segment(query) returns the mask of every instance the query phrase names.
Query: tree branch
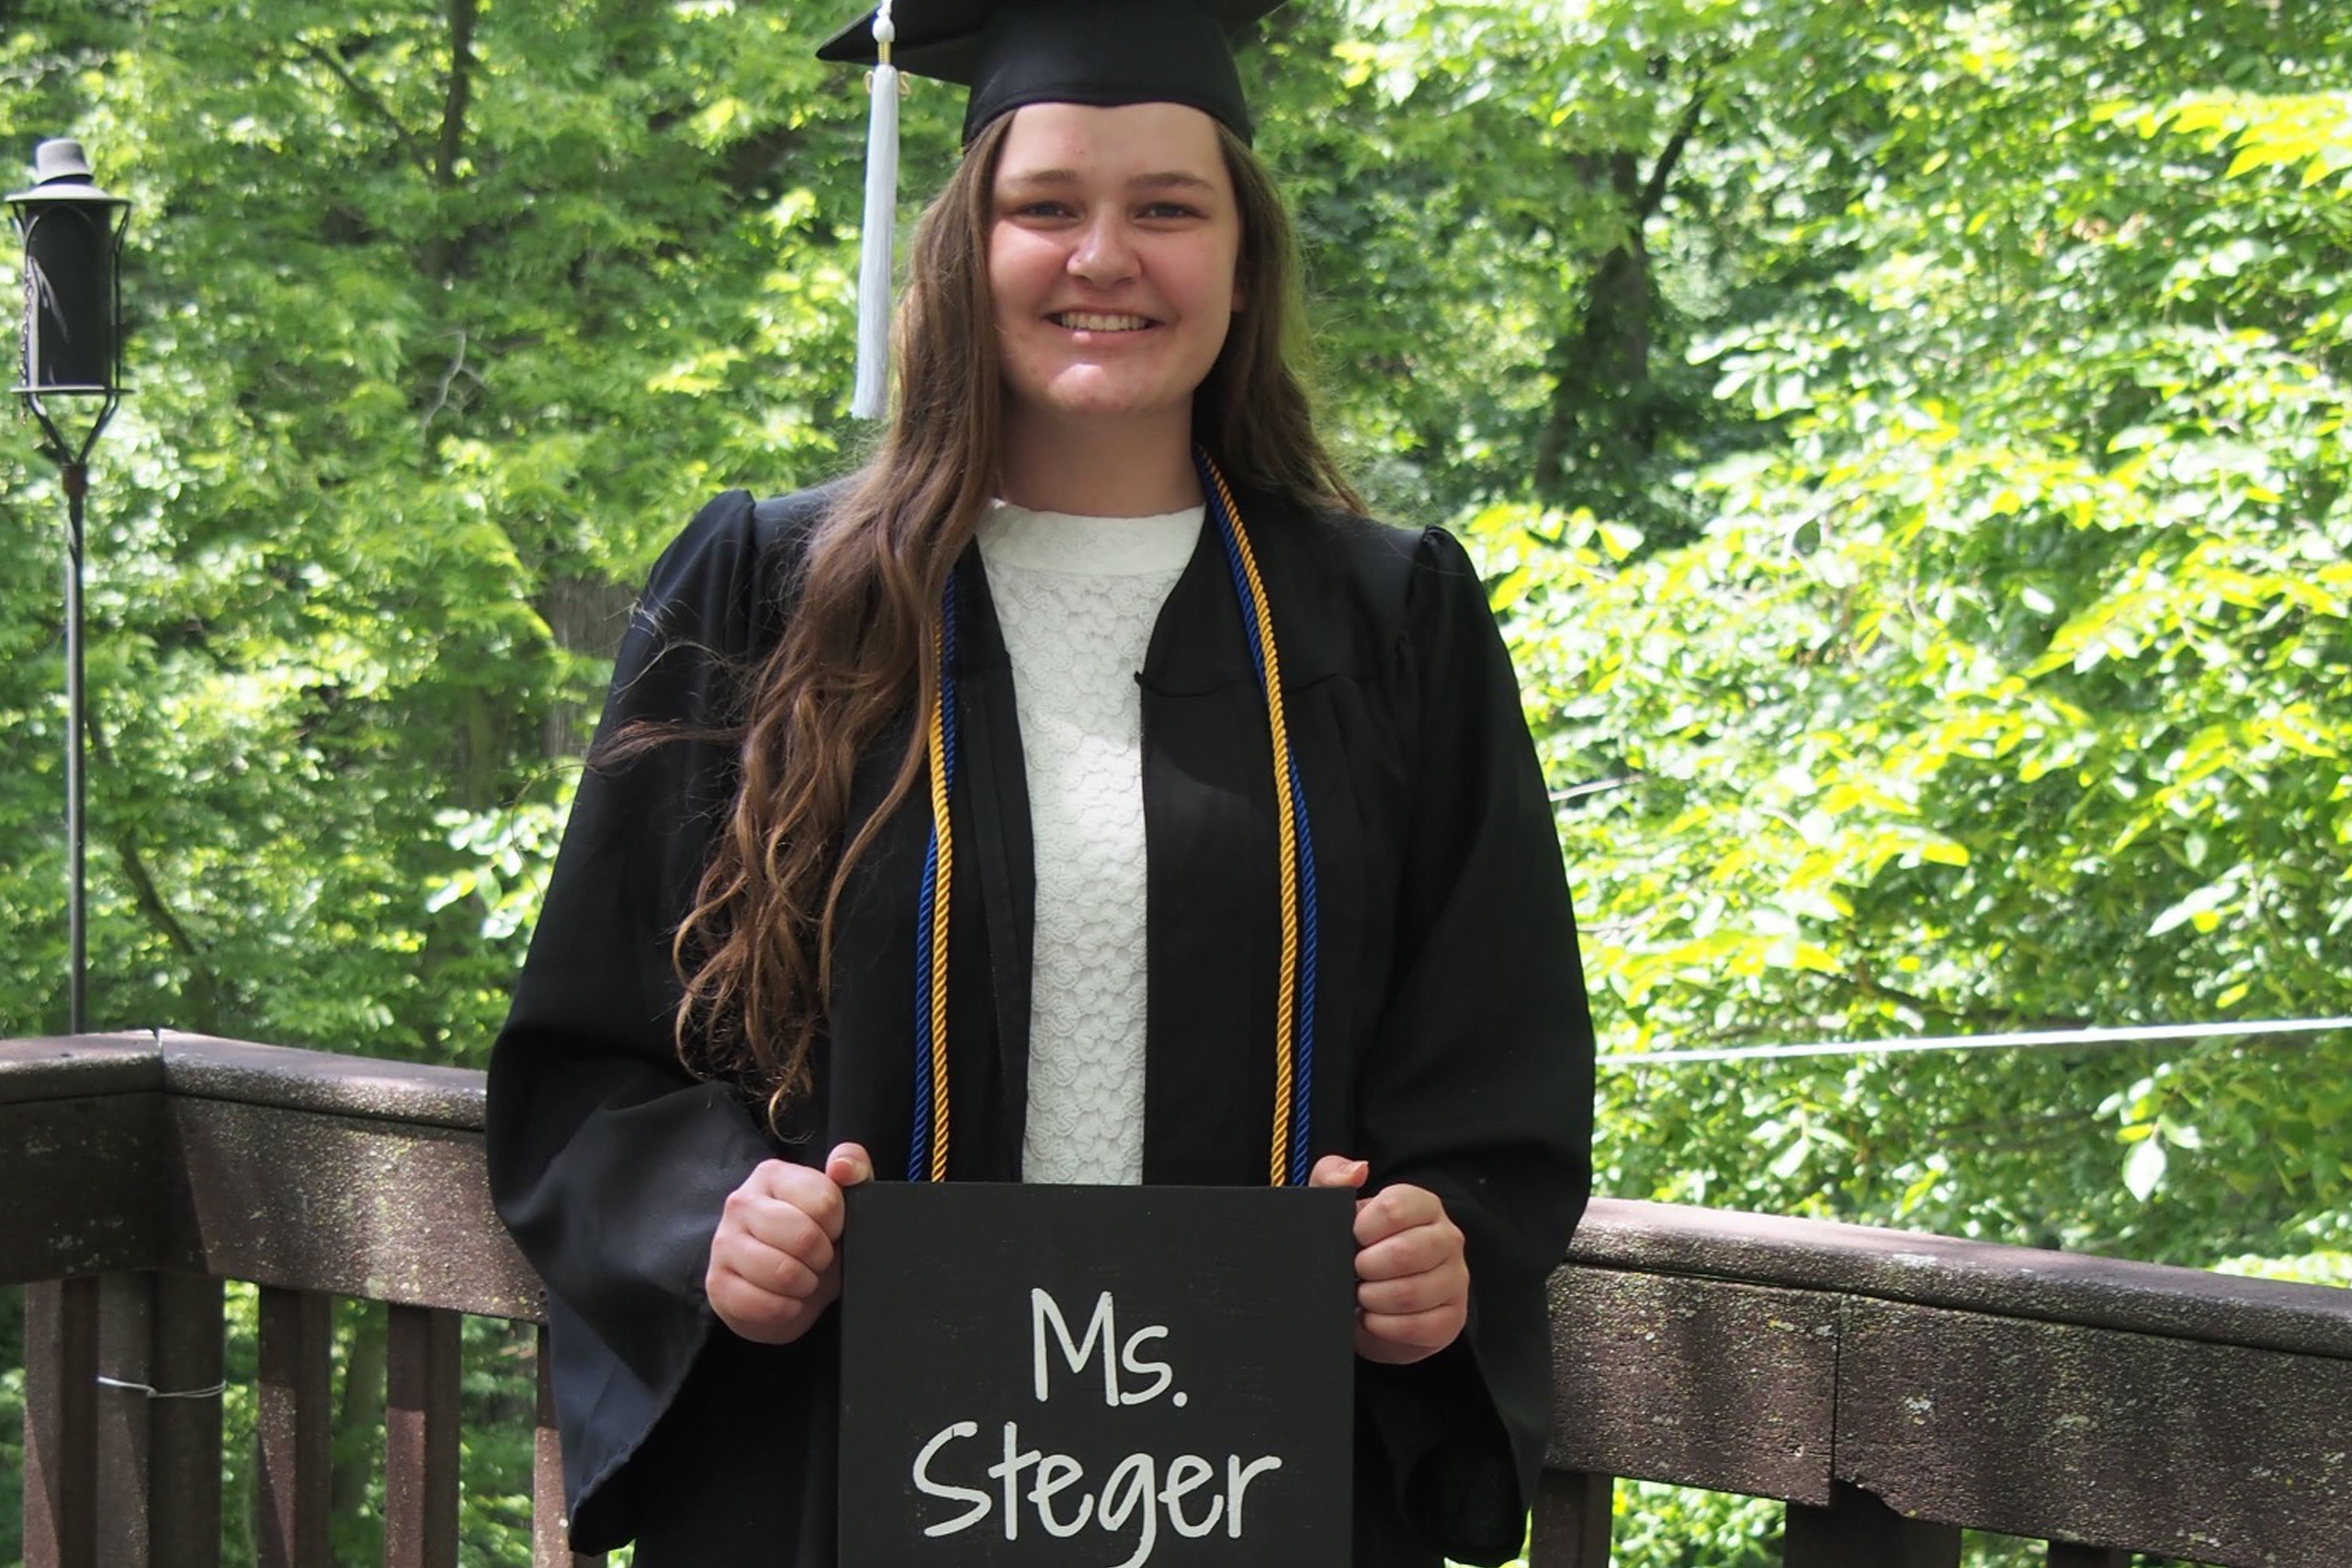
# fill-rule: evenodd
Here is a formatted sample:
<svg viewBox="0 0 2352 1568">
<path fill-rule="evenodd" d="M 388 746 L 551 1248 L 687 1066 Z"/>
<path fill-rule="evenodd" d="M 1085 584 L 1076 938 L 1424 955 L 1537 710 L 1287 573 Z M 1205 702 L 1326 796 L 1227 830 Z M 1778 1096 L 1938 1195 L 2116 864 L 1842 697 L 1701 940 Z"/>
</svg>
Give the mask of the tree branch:
<svg viewBox="0 0 2352 1568">
<path fill-rule="evenodd" d="M 1673 172 L 1701 121 L 1709 94 L 1709 83 L 1702 76 L 1674 131 L 1654 163 L 1648 178 L 1634 203 L 1635 221 L 1645 221 L 1656 213 L 1662 202 Z"/>
<path fill-rule="evenodd" d="M 465 375 L 480 386 L 482 378 L 467 366 L 468 332 L 459 327 L 448 334 L 456 339 L 456 350 L 448 367 L 441 377 L 431 405 L 424 412 L 421 421 L 420 434 L 429 442 L 431 425 L 434 419 L 448 403 L 453 386 L 460 375 Z"/>
<path fill-rule="evenodd" d="M 220 986 L 201 946 L 162 894 L 140 851 L 137 839 L 127 827 L 119 827 L 108 836 L 138 908 L 188 965 L 187 999 L 194 1014 L 187 1022 L 197 1032 L 218 1035 L 221 1031 Z M 87 730 L 93 756 L 110 772 L 115 772 L 110 747 L 94 716 Z"/>
<path fill-rule="evenodd" d="M 456 164 L 462 151 L 466 116 L 469 105 L 471 74 L 475 62 L 470 44 L 479 15 L 479 0 L 449 0 L 450 65 L 442 121 L 432 175 L 435 186 L 446 189 L 456 181 Z"/>
<path fill-rule="evenodd" d="M 447 193 L 457 185 L 458 162 L 463 152 L 475 58 L 470 48 L 479 14 L 479 0 L 448 0 L 449 64 L 438 138 L 429 177 L 435 192 Z M 453 233 L 454 217 L 446 202 L 437 213 L 437 225 L 421 260 L 424 276 L 437 285 L 452 278 L 460 269 L 473 239 L 473 231 Z"/>
<path fill-rule="evenodd" d="M 325 68 L 370 113 L 391 131 L 404 154 L 421 173 L 431 174 L 431 164 L 417 138 L 405 126 L 384 100 L 349 70 L 333 52 L 307 40 L 300 46 L 304 56 Z"/>
</svg>

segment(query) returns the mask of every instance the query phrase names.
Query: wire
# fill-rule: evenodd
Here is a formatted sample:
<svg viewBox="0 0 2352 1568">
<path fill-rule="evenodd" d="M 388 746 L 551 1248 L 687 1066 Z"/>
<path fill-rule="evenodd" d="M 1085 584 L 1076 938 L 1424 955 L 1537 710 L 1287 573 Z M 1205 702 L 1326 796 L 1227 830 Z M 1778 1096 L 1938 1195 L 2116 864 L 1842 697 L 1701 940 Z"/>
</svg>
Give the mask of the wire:
<svg viewBox="0 0 2352 1568">
<path fill-rule="evenodd" d="M 1548 797 L 1553 804 L 1559 805 L 1581 798 L 1629 787 L 1642 781 L 1646 775 L 1638 773 L 1627 775 L 1593 781 L 1551 791 Z"/>
<path fill-rule="evenodd" d="M 140 1393 L 151 1399 L 200 1399 L 216 1397 L 223 1394 L 225 1383 L 218 1382 L 206 1388 L 164 1391 L 145 1383 L 99 1375 L 95 1380 L 98 1385 Z"/>
<path fill-rule="evenodd" d="M 2083 1028 L 2073 1030 L 2018 1031 L 1974 1035 L 1938 1036 L 1858 1042 L 1827 1042 L 1608 1054 L 1597 1057 L 1601 1066 L 1633 1066 L 1660 1064 L 1788 1059 L 1843 1055 L 1884 1055 L 2003 1048 L 2039 1048 L 2111 1045 L 2134 1043 L 2323 1033 L 2352 1028 L 2352 1017 L 2324 1018 Z"/>
</svg>

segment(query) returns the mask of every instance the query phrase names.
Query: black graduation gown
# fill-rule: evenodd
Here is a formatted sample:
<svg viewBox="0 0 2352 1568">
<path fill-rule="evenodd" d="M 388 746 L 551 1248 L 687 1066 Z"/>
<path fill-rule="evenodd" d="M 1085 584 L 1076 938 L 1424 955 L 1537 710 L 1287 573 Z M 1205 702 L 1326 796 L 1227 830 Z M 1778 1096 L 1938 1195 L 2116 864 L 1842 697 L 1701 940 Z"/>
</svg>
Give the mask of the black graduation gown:
<svg viewBox="0 0 2352 1568">
<path fill-rule="evenodd" d="M 1448 1350 L 1408 1369 L 1358 1364 L 1356 1562 L 1365 1568 L 1498 1561 L 1515 1553 L 1550 1420 L 1549 1346 L 1544 1290 L 1589 1191 L 1592 1039 L 1555 827 L 1509 662 L 1472 565 L 1450 536 L 1306 513 L 1271 495 L 1238 497 L 1267 586 L 1319 879 L 1321 953 L 1311 1150 L 1367 1159 L 1374 1186 L 1409 1181 L 1436 1191 L 1465 1235 L 1473 1297 L 1468 1329 Z M 910 1121 L 914 908 L 929 821 L 920 790 L 884 827 L 841 911 L 831 1010 L 812 1092 L 772 1138 L 736 1088 L 687 1077 L 673 1053 L 671 939 L 730 799 L 736 766 L 727 745 L 687 739 L 584 776 L 489 1079 L 489 1169 L 496 1208 L 546 1281 L 573 1544 L 591 1551 L 637 1538 L 639 1568 L 834 1564 L 835 1314 L 793 1347 L 753 1347 L 716 1324 L 701 1285 L 723 1199 L 763 1157 L 820 1162 L 837 1140 L 863 1141 L 884 1175 L 904 1170 Z M 1265 1180 L 1280 934 L 1268 723 L 1216 530 L 1208 526 L 1158 621 L 1141 674 L 1148 943 L 1146 1181 L 1243 1185 Z M 1033 891 L 1028 813 L 1010 667 L 976 549 L 959 565 L 961 769 L 951 995 L 952 1179 L 1017 1180 L 1023 1115 Z M 656 566 L 621 650 L 603 731 L 640 717 L 721 723 L 734 715 L 741 670 L 776 637 L 797 561 L 828 492 L 757 504 L 739 491 L 707 504 Z M 884 737 L 858 778 L 861 817 L 880 798 L 905 731 Z"/>
</svg>

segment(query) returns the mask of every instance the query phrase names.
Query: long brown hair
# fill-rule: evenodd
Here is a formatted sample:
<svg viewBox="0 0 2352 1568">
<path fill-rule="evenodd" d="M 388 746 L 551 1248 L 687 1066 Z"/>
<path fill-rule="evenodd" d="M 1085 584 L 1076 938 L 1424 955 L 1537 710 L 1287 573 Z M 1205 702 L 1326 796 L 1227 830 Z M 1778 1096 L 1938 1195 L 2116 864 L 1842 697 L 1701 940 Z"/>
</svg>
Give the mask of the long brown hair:
<svg viewBox="0 0 2352 1568">
<path fill-rule="evenodd" d="M 914 229 L 909 280 L 893 331 L 900 352 L 897 407 L 875 452 L 810 538 L 783 637 L 749 671 L 739 792 L 673 948 L 684 988 L 675 1021 L 680 1056 L 696 1073 L 733 1078 L 765 1097 L 770 1123 L 809 1086 L 808 1055 L 826 1016 L 836 911 L 851 870 L 923 768 L 922 727 L 915 726 L 885 800 L 836 852 L 849 824 L 851 779 L 858 760 L 901 713 L 929 711 L 938 677 L 929 654 L 935 606 L 995 488 L 1001 415 L 1001 377 L 987 264 L 996 170 L 1011 116 L 985 127 Z M 1220 144 L 1239 209 L 1238 297 L 1246 302 L 1193 401 L 1193 432 L 1238 483 L 1276 492 L 1308 509 L 1362 506 L 1315 434 L 1307 397 L 1294 368 L 1301 310 L 1291 225 L 1271 180 L 1248 146 L 1219 126 Z"/>
</svg>

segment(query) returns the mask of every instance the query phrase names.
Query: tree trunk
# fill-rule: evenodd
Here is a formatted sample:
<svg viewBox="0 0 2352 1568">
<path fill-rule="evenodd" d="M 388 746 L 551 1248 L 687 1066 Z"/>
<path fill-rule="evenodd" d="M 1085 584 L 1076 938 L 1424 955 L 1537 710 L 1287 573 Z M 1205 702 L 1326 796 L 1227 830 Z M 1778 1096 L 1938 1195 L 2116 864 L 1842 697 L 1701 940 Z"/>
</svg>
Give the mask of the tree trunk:
<svg viewBox="0 0 2352 1568">
<path fill-rule="evenodd" d="M 336 1411 L 330 1486 L 332 1510 L 337 1518 L 353 1517 L 366 1506 L 368 1483 L 377 1472 L 385 1416 L 387 1357 L 387 1312 L 381 1303 L 369 1302 L 353 1323 L 345 1355 L 342 1396 Z"/>
<path fill-rule="evenodd" d="M 1551 357 L 1554 393 L 1534 445 L 1530 473 L 1535 498 L 1557 505 L 1589 505 L 1605 512 L 1640 479 L 1640 471 L 1656 451 L 1659 429 L 1651 377 L 1652 326 L 1657 300 L 1645 233 L 1704 110 L 1708 90 L 1702 80 L 1644 177 L 1634 150 L 1621 149 L 1576 160 L 1587 184 L 1605 183 L 1625 219 L 1620 242 L 1595 261 L 1583 310 L 1563 331 Z"/>
</svg>

